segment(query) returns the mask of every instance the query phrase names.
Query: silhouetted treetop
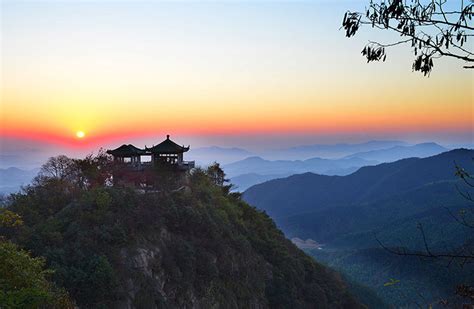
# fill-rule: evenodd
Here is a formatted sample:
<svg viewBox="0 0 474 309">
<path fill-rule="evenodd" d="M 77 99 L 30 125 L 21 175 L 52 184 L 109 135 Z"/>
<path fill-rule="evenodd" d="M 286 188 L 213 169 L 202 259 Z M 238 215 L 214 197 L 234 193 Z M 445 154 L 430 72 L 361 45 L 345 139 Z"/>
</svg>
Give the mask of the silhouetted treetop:
<svg viewBox="0 0 474 309">
<path fill-rule="evenodd" d="M 433 59 L 445 56 L 465 62 L 464 68 L 473 69 L 474 56 L 471 44 L 467 43 L 474 34 L 474 28 L 472 21 L 474 5 L 472 1 L 458 1 L 458 4 L 447 7 L 448 0 L 433 0 L 429 1 L 417 0 L 401 0 L 375 1 L 371 0 L 368 7 L 364 13 L 349 11 L 345 13 L 342 24 L 348 38 L 354 36 L 363 25 L 369 25 L 373 28 L 385 30 L 400 34 L 400 40 L 388 43 L 369 41 L 362 51 L 368 62 L 386 60 L 386 48 L 402 44 L 409 44 L 415 57 L 412 67 L 413 71 L 418 71 L 428 76 L 434 66 Z"/>
</svg>

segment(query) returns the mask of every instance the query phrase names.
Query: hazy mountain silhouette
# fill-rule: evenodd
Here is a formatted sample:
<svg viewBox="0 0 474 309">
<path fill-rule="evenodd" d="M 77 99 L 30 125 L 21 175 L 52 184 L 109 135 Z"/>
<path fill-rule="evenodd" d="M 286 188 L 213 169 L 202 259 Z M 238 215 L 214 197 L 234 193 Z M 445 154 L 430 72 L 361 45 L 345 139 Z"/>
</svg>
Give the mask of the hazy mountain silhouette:
<svg viewBox="0 0 474 309">
<path fill-rule="evenodd" d="M 20 190 L 21 186 L 29 184 L 32 180 L 38 173 L 39 169 L 25 170 L 14 167 L 10 167 L 5 169 L 0 169 L 0 193 L 4 194 L 16 192 Z"/>
<path fill-rule="evenodd" d="M 363 166 L 374 165 L 379 163 L 390 162 L 406 158 L 417 157 L 422 158 L 438 154 L 449 150 L 435 143 L 425 143 L 413 145 L 406 145 L 406 143 L 397 141 L 372 141 L 367 143 L 357 144 L 345 144 L 301 146 L 288 149 L 286 153 L 287 157 L 303 157 L 307 154 L 319 151 L 327 155 L 334 155 L 356 150 L 378 148 L 374 150 L 353 153 L 342 158 L 336 159 L 327 159 L 316 157 L 304 160 L 269 160 L 257 156 L 249 157 L 239 161 L 224 165 L 225 170 L 233 183 L 239 191 L 245 190 L 251 186 L 262 182 L 295 174 L 310 172 L 326 175 L 337 175 L 341 176 L 348 175 L 356 171 Z M 393 146 L 389 148 L 382 148 L 380 147 Z M 391 146 L 402 143 L 403 145 Z"/>
<path fill-rule="evenodd" d="M 358 158 L 338 159 L 333 160 L 331 159 L 313 158 L 305 160 L 274 160 L 276 161 L 266 160 L 260 157 L 249 157 L 249 158 L 229 164 L 224 165 L 225 172 L 231 177 L 247 173 L 254 173 L 264 175 L 268 175 L 275 174 L 279 175 L 286 174 L 292 174 L 306 172 L 312 172 L 324 174 L 331 170 L 337 172 L 339 169 L 344 170 L 353 167 L 359 167 L 367 165 L 376 164 L 376 161 L 370 161 Z"/>
<path fill-rule="evenodd" d="M 292 174 L 280 174 L 262 175 L 254 173 L 247 173 L 230 178 L 230 183 L 234 184 L 233 190 L 241 192 L 256 184 L 262 183 L 273 179 L 284 178 L 289 176 Z"/>
<path fill-rule="evenodd" d="M 368 142 L 352 144 L 345 143 L 333 144 L 324 144 L 304 145 L 268 152 L 263 154 L 264 157 L 271 159 L 302 160 L 314 157 L 331 158 L 339 158 L 359 152 L 364 152 L 374 150 L 385 149 L 397 146 L 402 146 L 409 145 L 405 142 L 401 141 L 368 141 Z"/>
<path fill-rule="evenodd" d="M 423 143 L 410 146 L 395 146 L 387 149 L 383 149 L 375 150 L 364 152 L 359 152 L 348 156 L 345 158 L 361 158 L 361 159 L 377 161 L 381 163 L 384 162 L 391 162 L 406 158 L 415 157 L 421 158 L 431 156 L 447 151 L 448 149 L 435 143 Z"/>
<path fill-rule="evenodd" d="M 208 165 L 214 162 L 218 162 L 224 164 L 234 162 L 245 158 L 253 155 L 252 153 L 244 149 L 240 148 L 229 148 L 214 146 L 204 147 L 193 149 L 192 147 L 189 152 L 189 156 L 199 165 Z"/>
<path fill-rule="evenodd" d="M 358 158 L 338 159 L 333 160 L 329 159 L 314 158 L 302 161 L 298 160 L 293 161 L 289 160 L 279 160 L 273 161 L 254 156 L 229 164 L 223 166 L 226 173 L 230 178 L 232 183 L 237 186 L 240 191 L 244 190 L 250 186 L 267 180 L 284 177 L 294 174 L 309 172 L 332 175 L 347 175 L 361 167 L 378 163 L 375 161 L 370 161 Z"/>
</svg>

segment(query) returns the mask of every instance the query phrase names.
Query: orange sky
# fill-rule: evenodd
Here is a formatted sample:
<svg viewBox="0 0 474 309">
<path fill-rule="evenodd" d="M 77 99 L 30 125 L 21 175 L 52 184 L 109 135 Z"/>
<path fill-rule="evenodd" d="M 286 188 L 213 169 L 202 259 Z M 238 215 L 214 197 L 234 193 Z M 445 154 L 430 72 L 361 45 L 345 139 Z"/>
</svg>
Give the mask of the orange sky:
<svg viewBox="0 0 474 309">
<path fill-rule="evenodd" d="M 200 5 L 151 3 L 138 5 L 85 3 L 67 4 L 61 2 L 16 4 L 8 1 L 3 4 L 2 39 L 1 125 L 0 134 L 5 137 L 28 138 L 75 146 L 98 144 L 119 138 L 171 134 L 199 135 L 292 132 L 296 134 L 360 132 L 436 132 L 446 130 L 456 132 L 472 132 L 474 120 L 473 99 L 474 92 L 473 73 L 460 68 L 460 63 L 446 59 L 436 60 L 434 71 L 429 79 L 411 71 L 411 55 L 403 47 L 392 50 L 387 63 L 367 64 L 359 53 L 367 38 L 363 36 L 349 41 L 338 28 L 343 11 L 351 2 L 335 5 L 324 4 L 222 5 L 209 3 Z M 82 141 L 76 137 L 76 131 L 84 131 L 86 135 Z"/>
</svg>

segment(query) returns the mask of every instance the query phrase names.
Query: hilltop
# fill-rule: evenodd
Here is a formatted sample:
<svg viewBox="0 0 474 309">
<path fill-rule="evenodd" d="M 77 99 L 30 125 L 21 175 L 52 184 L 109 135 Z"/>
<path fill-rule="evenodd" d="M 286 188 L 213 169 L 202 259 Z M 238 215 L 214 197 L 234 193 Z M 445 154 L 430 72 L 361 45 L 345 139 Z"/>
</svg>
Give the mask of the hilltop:
<svg viewBox="0 0 474 309">
<path fill-rule="evenodd" d="M 241 200 L 239 195 L 227 192 L 229 188 L 213 182 L 208 173 L 199 169 L 188 175 L 184 186 L 174 189 L 162 187 L 156 192 L 142 193 L 132 188 L 99 185 L 91 179 L 84 183 L 97 184 L 80 188 L 72 179 L 39 178 L 21 194 L 12 195 L 8 209 L 22 216 L 25 225 L 7 235 L 12 241 L 31 251 L 33 255 L 45 257 L 48 267 L 54 271 L 53 280 L 58 287 L 63 287 L 80 308 L 106 307 L 121 308 L 162 308 L 177 307 L 210 308 L 214 307 L 233 308 L 251 307 L 256 308 L 312 307 L 317 308 L 356 308 L 361 307 L 350 294 L 346 285 L 336 273 L 316 262 L 287 240 L 269 217 Z M 83 173 L 84 177 L 101 178 L 95 173 Z"/>
</svg>

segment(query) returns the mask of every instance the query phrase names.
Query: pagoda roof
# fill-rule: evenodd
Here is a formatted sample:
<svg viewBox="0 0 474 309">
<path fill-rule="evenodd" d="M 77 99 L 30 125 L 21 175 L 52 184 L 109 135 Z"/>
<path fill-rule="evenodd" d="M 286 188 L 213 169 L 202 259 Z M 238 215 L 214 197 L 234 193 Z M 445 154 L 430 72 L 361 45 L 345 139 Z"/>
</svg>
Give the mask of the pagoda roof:
<svg viewBox="0 0 474 309">
<path fill-rule="evenodd" d="M 127 144 L 123 144 L 123 145 L 115 149 L 111 150 L 107 150 L 107 153 L 113 155 L 113 156 L 124 157 L 129 157 L 134 156 L 145 155 L 146 153 L 145 151 L 130 144 L 126 145 Z"/>
<path fill-rule="evenodd" d="M 173 154 L 186 152 L 190 149 L 189 145 L 188 147 L 181 146 L 171 140 L 170 141 L 169 135 L 167 135 L 167 139 L 162 142 L 150 148 L 146 147 L 145 148 L 146 152 L 156 153 L 169 154 Z"/>
</svg>

